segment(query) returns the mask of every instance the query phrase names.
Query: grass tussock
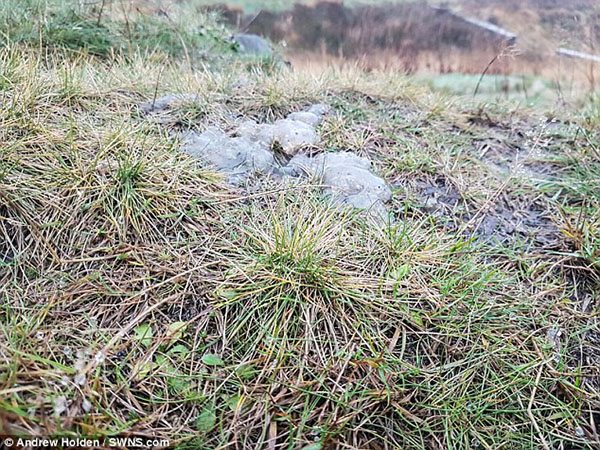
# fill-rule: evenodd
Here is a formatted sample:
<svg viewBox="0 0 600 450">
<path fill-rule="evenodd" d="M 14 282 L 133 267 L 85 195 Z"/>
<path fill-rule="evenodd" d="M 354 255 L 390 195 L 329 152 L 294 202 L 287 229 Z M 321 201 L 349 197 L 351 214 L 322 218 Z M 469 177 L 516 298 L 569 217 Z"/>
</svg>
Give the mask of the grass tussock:
<svg viewBox="0 0 600 450">
<path fill-rule="evenodd" d="M 576 115 L 552 128 L 522 111 L 508 117 L 502 106 L 474 108 L 424 93 L 404 78 L 379 73 L 331 72 L 316 76 L 304 73 L 248 71 L 246 63 L 232 63 L 227 72 L 200 70 L 145 54 L 112 58 L 110 66 L 92 56 L 52 57 L 19 46 L 0 50 L 2 108 L 0 118 L 0 431 L 21 434 L 108 436 L 127 432 L 167 438 L 178 448 L 548 448 L 596 446 L 599 403 L 597 297 L 598 200 L 592 187 L 598 167 L 597 136 L 585 118 Z M 322 125 L 323 152 L 350 148 L 370 158 L 396 191 L 390 208 L 396 220 L 386 227 L 374 227 L 357 214 L 333 208 L 307 185 L 247 195 L 225 187 L 219 178 L 180 153 L 174 131 L 217 124 L 227 129 L 238 117 L 268 121 L 315 102 L 332 103 L 337 113 Z M 137 104 L 168 92 L 194 92 L 197 98 L 162 115 L 142 116 Z M 536 148 L 512 164 L 515 137 Z M 558 244 L 534 241 L 531 237 L 543 226 L 555 233 Z M 533 202 L 544 209 L 531 216 Z"/>
</svg>

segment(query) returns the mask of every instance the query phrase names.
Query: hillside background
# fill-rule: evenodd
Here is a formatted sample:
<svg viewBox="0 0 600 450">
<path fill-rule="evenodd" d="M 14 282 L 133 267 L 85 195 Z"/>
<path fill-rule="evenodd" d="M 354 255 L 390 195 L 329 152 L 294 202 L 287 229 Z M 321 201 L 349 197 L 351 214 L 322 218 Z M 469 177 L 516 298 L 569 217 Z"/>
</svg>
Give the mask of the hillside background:
<svg viewBox="0 0 600 450">
<path fill-rule="evenodd" d="M 431 86 L 456 93 L 472 93 L 480 79 L 471 77 L 460 78 L 446 74 L 478 74 L 503 75 L 506 79 L 486 78 L 478 90 L 503 91 L 508 95 L 516 92 L 526 99 L 559 97 L 570 99 L 595 91 L 598 80 L 598 63 L 557 55 L 557 50 L 563 48 L 594 55 L 600 43 L 600 4 L 592 0 L 557 1 L 553 0 L 517 0 L 385 1 L 341 1 L 311 2 L 243 1 L 219 2 L 200 0 L 197 4 L 219 11 L 225 21 L 241 30 L 270 38 L 293 63 L 304 68 L 334 65 L 354 64 L 367 69 L 393 68 L 405 72 L 422 75 Z M 515 42 L 510 42 L 463 19 L 480 21 L 499 27 L 515 35 Z M 446 75 L 440 78 L 431 75 Z"/>
</svg>

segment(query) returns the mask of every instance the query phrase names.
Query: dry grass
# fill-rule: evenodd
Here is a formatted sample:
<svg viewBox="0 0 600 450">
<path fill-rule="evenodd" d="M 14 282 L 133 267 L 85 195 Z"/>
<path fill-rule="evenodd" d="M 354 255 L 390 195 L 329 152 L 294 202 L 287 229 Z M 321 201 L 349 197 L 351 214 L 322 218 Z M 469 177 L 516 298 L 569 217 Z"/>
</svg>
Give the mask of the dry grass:
<svg viewBox="0 0 600 450">
<path fill-rule="evenodd" d="M 472 107 L 435 96 L 392 73 L 332 71 L 319 74 L 249 71 L 246 63 L 228 65 L 227 71 L 190 69 L 189 65 L 142 54 L 104 60 L 88 57 L 43 57 L 35 50 L 13 47 L 0 50 L 3 108 L 0 121 L 0 433 L 108 436 L 124 433 L 168 438 L 178 448 L 560 448 L 597 446 L 600 401 L 598 383 L 598 140 L 595 108 L 550 122 L 535 113 L 497 104 Z M 393 225 L 376 229 L 351 212 L 336 210 L 308 186 L 249 195 L 228 189 L 214 176 L 180 153 L 172 132 L 182 127 L 229 126 L 239 116 L 270 120 L 319 100 L 333 104 L 337 113 L 322 126 L 323 150 L 353 149 L 372 158 L 395 189 Z M 136 105 L 155 96 L 164 92 L 195 92 L 198 99 L 159 117 L 141 116 Z M 539 242 L 532 238 L 544 226 L 557 240 Z M 504 217 L 515 229 L 508 232 L 503 222 L 491 227 L 489 217 Z M 534 203 L 543 209 L 536 220 L 526 219 Z"/>
</svg>

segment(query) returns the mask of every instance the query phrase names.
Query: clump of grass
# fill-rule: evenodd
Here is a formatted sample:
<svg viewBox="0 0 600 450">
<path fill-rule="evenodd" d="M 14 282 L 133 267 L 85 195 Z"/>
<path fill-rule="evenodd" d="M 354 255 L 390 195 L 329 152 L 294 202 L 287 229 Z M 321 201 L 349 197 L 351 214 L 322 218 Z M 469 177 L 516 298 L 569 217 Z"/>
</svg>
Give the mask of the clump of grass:
<svg viewBox="0 0 600 450">
<path fill-rule="evenodd" d="M 563 218 L 564 222 L 562 226 L 563 232 L 575 248 L 575 256 L 588 265 L 591 269 L 596 271 L 597 276 L 600 276 L 600 217 L 597 207 L 587 207 L 583 206 L 578 212 L 564 213 Z"/>
<path fill-rule="evenodd" d="M 169 135 L 151 122 L 135 118 L 135 93 L 111 92 L 111 79 L 130 72 L 130 63 L 123 63 L 121 72 L 98 65 L 96 60 L 83 58 L 66 62 L 50 57 L 43 62 L 34 54 L 3 49 L 0 64 L 14 68 L 4 72 L 4 99 L 15 106 L 0 113 L 0 132 L 3 142 L 0 154 L 0 332 L 2 363 L 0 411 L 4 420 L 27 420 L 26 426 L 10 425 L 12 433 L 29 433 L 42 426 L 48 434 L 110 434 L 122 429 L 140 414 L 124 406 L 131 401 L 143 401 L 144 377 L 139 375 L 148 365 L 148 351 L 137 353 L 139 342 L 133 335 L 115 354 L 124 351 L 122 358 L 131 353 L 137 361 L 89 373 L 85 369 L 90 362 L 103 363 L 102 349 L 123 330 L 130 330 L 147 318 L 159 299 L 171 300 L 176 304 L 190 293 L 180 285 L 187 275 L 205 277 L 203 257 L 189 253 L 195 246 L 207 248 L 208 229 L 215 223 L 214 206 L 223 197 L 219 177 L 198 167 L 195 162 L 179 153 Z M 178 379 L 183 349 L 176 348 L 178 337 L 166 326 L 155 326 L 155 336 L 171 343 L 151 351 L 162 364 L 154 372 L 167 397 L 187 392 L 184 382 Z M 128 388 L 116 410 L 110 405 L 109 390 L 118 391 L 133 380 L 142 385 L 140 390 Z M 79 417 L 84 427 L 74 430 L 60 417 Z M 72 76 L 65 86 L 65 73 L 87 73 L 91 78 Z M 44 379 L 34 383 L 31 372 L 46 372 Z M 14 395 L 8 385 L 30 386 Z M 166 323 L 178 323 L 182 319 L 174 311 Z M 147 80 L 146 92 L 151 92 L 152 82 Z M 198 395 L 188 393 L 191 404 Z M 92 418 L 102 416 L 101 425 Z"/>
<path fill-rule="evenodd" d="M 379 327 L 382 322 L 395 323 L 401 320 L 401 314 L 393 306 L 372 295 L 369 288 L 375 280 L 363 276 L 353 265 L 352 255 L 356 237 L 350 233 L 352 220 L 347 214 L 328 208 L 308 194 L 302 199 L 285 196 L 262 206 L 253 205 L 244 221 L 249 225 L 236 228 L 231 241 L 223 250 L 231 259 L 231 266 L 217 292 L 219 296 L 215 307 L 223 338 L 219 343 L 220 351 L 249 371 L 247 378 L 243 378 L 238 390 L 245 393 L 245 404 L 234 413 L 249 418 L 261 414 L 244 425 L 258 430 L 269 414 L 272 428 L 277 429 L 276 442 L 296 442 L 307 446 L 307 436 L 312 435 L 322 446 L 333 439 L 348 422 L 357 423 L 362 417 L 369 422 L 362 408 L 369 404 L 371 408 L 386 402 L 375 393 L 384 387 L 385 381 L 375 378 L 362 385 L 355 378 L 371 364 L 378 366 L 389 326 Z M 274 399 L 270 393 L 274 387 L 279 394 Z M 261 441 L 249 441 L 246 445 L 261 445 Z M 336 381 L 348 389 L 337 390 Z M 232 428 L 229 432 L 240 433 L 241 429 Z"/>
<path fill-rule="evenodd" d="M 28 138 L 13 143 L 13 151 L 4 155 L 4 165 L 12 164 L 3 179 L 3 206 L 24 231 L 35 223 L 40 227 L 37 238 L 42 246 L 32 248 L 42 260 L 49 252 L 59 256 L 59 247 L 67 252 L 63 257 L 74 254 L 89 246 L 90 241 L 103 241 L 106 236 L 125 242 L 134 242 L 139 239 L 160 241 L 173 225 L 194 212 L 194 201 L 210 198 L 211 186 L 216 179 L 188 166 L 187 172 L 182 158 L 171 152 L 169 144 L 157 134 L 147 134 L 143 128 L 107 129 L 99 139 L 85 142 L 83 136 L 90 131 L 87 124 L 67 123 L 70 129 L 66 136 L 60 130 L 46 142 L 44 150 L 27 142 Z M 6 236 L 8 243 L 17 237 Z M 11 129 L 4 128 L 4 133 L 11 133 Z"/>
<path fill-rule="evenodd" d="M 317 323 L 331 321 L 327 326 L 336 329 L 335 322 L 348 319 L 353 323 L 358 311 L 350 312 L 355 304 L 359 308 L 361 301 L 360 277 L 342 264 L 350 235 L 346 234 L 345 226 L 348 219 L 332 210 L 322 207 L 314 199 L 302 204 L 298 201 L 287 204 L 284 199 L 268 206 L 269 212 L 264 215 L 255 210 L 247 218 L 249 226 L 236 231 L 242 242 L 231 241 L 231 248 L 241 248 L 243 254 L 233 256 L 240 271 L 235 271 L 235 265 L 227 276 L 230 281 L 221 288 L 223 315 L 237 317 L 241 320 L 228 330 L 228 341 L 238 342 L 253 351 L 254 343 L 269 341 L 273 342 L 275 354 L 284 350 L 277 350 L 280 335 L 287 336 L 294 341 L 303 339 L 318 328 Z M 282 329 L 282 323 L 292 318 L 286 327 Z M 232 280 L 239 280 L 237 287 Z M 271 317 L 265 324 L 265 316 Z"/>
<path fill-rule="evenodd" d="M 119 41 L 117 37 L 112 35 L 110 29 L 106 26 L 90 18 L 86 18 L 78 14 L 74 11 L 67 11 L 64 16 L 55 17 L 49 22 L 45 23 L 39 31 L 39 38 L 42 45 L 52 48 L 64 49 L 77 51 L 82 50 L 94 55 L 103 56 L 108 56 L 112 51 L 116 50 L 122 45 Z M 31 38 L 24 37 L 24 41 L 30 43 L 34 43 L 37 36 L 31 36 Z"/>
<path fill-rule="evenodd" d="M 531 420 L 544 427 L 536 436 L 540 443 L 550 439 L 549 429 L 566 425 L 549 417 L 579 408 L 579 401 L 555 397 L 556 385 L 569 384 L 567 378 L 556 379 L 543 364 L 546 346 L 542 331 L 549 317 L 540 312 L 501 261 L 484 267 L 470 244 L 451 241 L 423 223 L 421 227 L 397 226 L 387 230 L 369 230 L 349 216 L 328 209 L 305 196 L 300 199 L 286 196 L 249 209 L 243 221 L 232 219 L 232 223 L 248 224 L 233 227 L 222 251 L 229 261 L 217 290 L 214 343 L 209 351 L 223 356 L 232 373 L 212 400 L 219 421 L 230 426 L 197 440 L 206 446 L 238 435 L 248 447 L 267 444 L 266 428 L 277 445 L 293 442 L 308 446 L 313 438 L 322 446 L 331 444 L 363 447 L 374 441 L 400 446 L 427 447 L 438 438 L 466 449 L 476 441 L 491 447 L 510 441 L 526 447 L 531 441 Z M 223 399 L 232 397 L 240 401 L 231 409 Z M 566 422 L 577 418 L 569 414 Z"/>
<path fill-rule="evenodd" d="M 575 256 L 597 271 L 600 254 L 600 236 L 599 231 L 600 219 L 600 156 L 597 136 L 595 132 L 580 127 L 577 132 L 583 136 L 583 142 L 578 142 L 579 151 L 576 158 L 573 154 L 567 154 L 558 158 L 554 161 L 561 167 L 563 173 L 561 177 L 541 183 L 541 189 L 559 199 L 562 213 L 558 220 L 565 235 L 575 250 Z"/>
</svg>

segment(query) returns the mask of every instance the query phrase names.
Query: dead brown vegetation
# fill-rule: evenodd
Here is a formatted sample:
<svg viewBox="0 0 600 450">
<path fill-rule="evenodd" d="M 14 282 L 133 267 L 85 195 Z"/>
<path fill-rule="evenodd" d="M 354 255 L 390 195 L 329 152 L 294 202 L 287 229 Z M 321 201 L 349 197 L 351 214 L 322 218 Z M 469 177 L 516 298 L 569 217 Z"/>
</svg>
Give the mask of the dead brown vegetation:
<svg viewBox="0 0 600 450">
<path fill-rule="evenodd" d="M 457 72 L 469 74 L 481 74 L 485 69 L 487 74 L 525 74 L 543 77 L 555 83 L 558 90 L 595 90 L 597 65 L 557 57 L 554 50 L 563 43 L 592 53 L 598 46 L 600 30 L 595 19 L 600 13 L 598 6 L 585 0 L 574 2 L 568 7 L 562 2 L 535 0 L 520 2 L 501 2 L 494 0 L 479 2 L 462 0 L 451 3 L 453 10 L 430 7 L 421 2 L 393 4 L 389 3 L 354 7 L 346 6 L 341 2 L 325 1 L 309 4 L 297 3 L 288 10 L 279 12 L 264 9 L 258 13 L 245 15 L 241 9 L 221 5 L 217 8 L 231 25 L 243 27 L 244 31 L 269 37 L 275 44 L 281 44 L 287 58 L 298 66 L 351 64 L 366 69 L 398 69 L 408 73 L 425 73 L 440 74 Z M 465 19 L 470 17 L 506 28 L 518 35 L 516 43 L 506 36 L 492 32 Z"/>
</svg>

